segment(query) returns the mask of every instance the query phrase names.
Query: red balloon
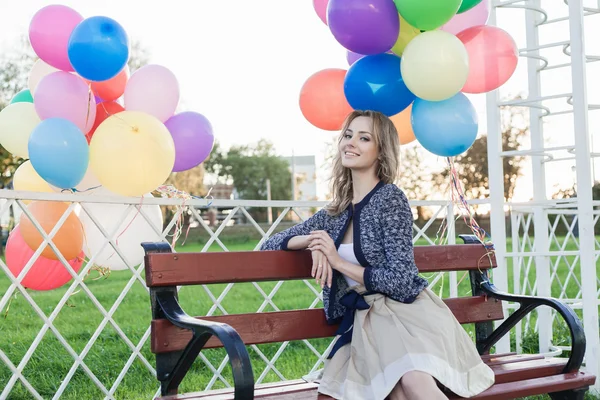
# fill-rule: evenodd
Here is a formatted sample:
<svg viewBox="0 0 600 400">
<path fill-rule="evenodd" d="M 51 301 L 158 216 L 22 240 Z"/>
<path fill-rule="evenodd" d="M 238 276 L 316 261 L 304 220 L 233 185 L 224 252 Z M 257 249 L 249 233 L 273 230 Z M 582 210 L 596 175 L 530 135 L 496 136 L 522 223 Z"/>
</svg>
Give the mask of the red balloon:
<svg viewBox="0 0 600 400">
<path fill-rule="evenodd" d="M 35 290 L 42 291 L 53 290 L 65 284 L 70 281 L 72 277 L 65 267 L 60 261 L 39 256 L 21 282 L 24 287 Z M 22 237 L 19 226 L 16 226 L 10 234 L 6 246 L 6 263 L 9 269 L 16 278 L 31 258 L 34 253 Z M 76 272 L 79 271 L 83 263 L 85 255 L 83 250 L 79 256 L 68 262 Z"/>
<path fill-rule="evenodd" d="M 304 116 L 310 123 L 318 128 L 329 131 L 333 131 L 340 130 L 345 119 L 353 110 L 346 99 L 343 88 L 345 76 L 347 71 L 342 69 L 326 69 L 313 74 L 304 84 L 301 90 L 299 103 L 301 111 Z"/>
<path fill-rule="evenodd" d="M 464 44 L 469 56 L 469 74 L 466 83 L 462 89 L 463 93 L 482 93 L 494 90 L 503 85 L 513 74 L 516 69 L 518 61 L 518 52 L 516 43 L 507 32 L 497 27 L 481 25 L 472 27 L 460 32 L 455 36 Z"/>
<path fill-rule="evenodd" d="M 95 131 L 101 123 L 105 121 L 108 117 L 118 113 L 124 111 L 123 106 L 113 101 L 109 101 L 98 104 L 96 108 L 96 116 L 94 124 L 91 130 L 86 134 L 86 138 L 89 144 Z"/>
</svg>

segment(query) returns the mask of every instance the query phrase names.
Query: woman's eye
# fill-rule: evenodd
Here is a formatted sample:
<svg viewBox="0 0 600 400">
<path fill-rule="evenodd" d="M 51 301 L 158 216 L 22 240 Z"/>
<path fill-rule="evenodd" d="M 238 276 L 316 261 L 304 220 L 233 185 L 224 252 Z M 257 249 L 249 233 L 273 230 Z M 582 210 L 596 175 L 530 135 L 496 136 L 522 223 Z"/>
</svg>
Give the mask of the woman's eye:
<svg viewBox="0 0 600 400">
<path fill-rule="evenodd" d="M 366 137 L 362 137 L 361 140 L 368 142 L 369 140 L 370 139 Z"/>
</svg>

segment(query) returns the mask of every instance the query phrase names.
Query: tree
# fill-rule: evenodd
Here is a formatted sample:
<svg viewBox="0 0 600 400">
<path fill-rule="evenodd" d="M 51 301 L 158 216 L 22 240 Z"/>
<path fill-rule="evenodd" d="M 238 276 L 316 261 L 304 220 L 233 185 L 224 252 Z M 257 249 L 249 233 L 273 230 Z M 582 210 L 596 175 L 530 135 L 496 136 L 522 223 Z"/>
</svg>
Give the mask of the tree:
<svg viewBox="0 0 600 400">
<path fill-rule="evenodd" d="M 288 163 L 276 155 L 272 143 L 262 139 L 254 146 L 233 146 L 225 153 L 217 142 L 205 166 L 207 171 L 216 175 L 221 179 L 232 180 L 240 198 L 255 200 L 267 199 L 267 179 L 270 179 L 271 191 L 271 199 L 276 200 L 289 200 L 291 196 L 291 174 Z"/>
<path fill-rule="evenodd" d="M 419 147 L 412 147 L 408 148 L 402 147 L 400 152 L 401 156 L 401 167 L 398 183 L 399 187 L 404 191 L 409 200 L 426 200 L 431 196 L 434 186 L 432 182 L 433 174 L 430 168 L 426 168 L 426 163 L 423 156 L 423 149 Z M 418 221 L 424 221 L 427 217 L 423 206 L 416 206 Z"/>
<path fill-rule="evenodd" d="M 455 157 L 455 166 L 464 188 L 465 194 L 472 199 L 480 199 L 489 196 L 489 182 L 487 148 L 487 135 L 484 135 L 475 140 L 474 144 L 463 154 Z M 516 107 L 505 106 L 501 108 L 502 121 L 501 125 L 502 151 L 512 151 L 520 148 L 529 131 L 528 119 L 524 109 Z M 517 181 L 522 173 L 523 156 L 502 157 L 503 162 L 504 182 L 504 197 L 507 202 L 513 196 Z M 445 170 L 435 178 L 439 188 L 443 183 L 448 184 L 451 177 L 449 170 Z"/>
</svg>

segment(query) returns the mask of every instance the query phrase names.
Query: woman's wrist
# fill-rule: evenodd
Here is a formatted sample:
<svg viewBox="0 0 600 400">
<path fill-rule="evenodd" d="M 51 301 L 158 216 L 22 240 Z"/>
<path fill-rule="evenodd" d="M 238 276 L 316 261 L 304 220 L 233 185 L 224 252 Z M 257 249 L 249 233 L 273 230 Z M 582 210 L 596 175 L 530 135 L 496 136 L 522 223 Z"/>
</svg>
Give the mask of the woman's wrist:
<svg viewBox="0 0 600 400">
<path fill-rule="evenodd" d="M 309 245 L 310 244 L 308 235 L 300 235 L 292 237 L 289 241 L 287 245 L 288 249 L 293 250 L 302 250 L 306 249 Z"/>
</svg>

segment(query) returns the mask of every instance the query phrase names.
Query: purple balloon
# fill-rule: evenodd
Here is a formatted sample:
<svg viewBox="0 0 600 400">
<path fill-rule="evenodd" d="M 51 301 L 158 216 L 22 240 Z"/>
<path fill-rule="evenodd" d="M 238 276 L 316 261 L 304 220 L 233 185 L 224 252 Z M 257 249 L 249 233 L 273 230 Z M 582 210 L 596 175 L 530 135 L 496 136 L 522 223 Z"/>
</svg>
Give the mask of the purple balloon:
<svg viewBox="0 0 600 400">
<path fill-rule="evenodd" d="M 348 50 L 359 54 L 370 55 L 388 52 L 398 39 L 400 22 L 399 15 L 393 0 L 329 0 L 327 12 L 327 19 L 330 30 L 337 41 Z"/>
<path fill-rule="evenodd" d="M 182 112 L 168 119 L 165 123 L 173 138 L 175 146 L 175 162 L 172 172 L 178 172 L 188 170 L 200 164 L 207 159 L 213 149 L 214 141 L 214 137 L 211 124 L 207 118 L 200 114 L 195 112 Z"/>
<path fill-rule="evenodd" d="M 356 53 L 351 51 L 347 50 L 347 54 L 346 58 L 349 65 L 350 66 L 351 66 L 357 61 L 361 58 L 365 56 L 366 55 Z"/>
</svg>

